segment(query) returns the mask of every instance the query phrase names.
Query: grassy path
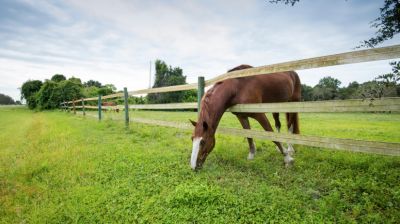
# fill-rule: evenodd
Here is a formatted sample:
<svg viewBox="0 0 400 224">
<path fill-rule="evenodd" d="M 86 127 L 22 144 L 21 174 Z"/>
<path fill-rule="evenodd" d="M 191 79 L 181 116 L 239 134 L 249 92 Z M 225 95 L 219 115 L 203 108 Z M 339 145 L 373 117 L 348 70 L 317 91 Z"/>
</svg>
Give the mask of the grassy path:
<svg viewBox="0 0 400 224">
<path fill-rule="evenodd" d="M 184 222 L 211 223 L 241 223 L 276 222 L 280 223 L 349 222 L 396 223 L 400 218 L 400 158 L 337 151 L 319 150 L 309 147 L 299 147 L 296 156 L 296 166 L 291 169 L 282 168 L 282 158 L 269 141 L 257 141 L 258 152 L 254 161 L 246 161 L 247 147 L 246 139 L 222 135 L 217 137 L 217 146 L 206 162 L 204 169 L 199 172 L 191 172 L 188 163 L 191 145 L 190 133 L 174 129 L 133 124 L 126 130 L 122 122 L 112 121 L 106 116 L 103 122 L 59 112 L 42 112 L 38 113 L 16 108 L 0 108 L 0 223 L 88 223 L 99 222 L 180 223 Z M 400 114 L 310 114 L 302 116 L 302 129 L 304 134 L 400 142 Z M 197 117 L 195 113 L 137 112 L 131 115 L 179 121 Z M 238 122 L 228 113 L 220 125 L 238 127 Z"/>
</svg>

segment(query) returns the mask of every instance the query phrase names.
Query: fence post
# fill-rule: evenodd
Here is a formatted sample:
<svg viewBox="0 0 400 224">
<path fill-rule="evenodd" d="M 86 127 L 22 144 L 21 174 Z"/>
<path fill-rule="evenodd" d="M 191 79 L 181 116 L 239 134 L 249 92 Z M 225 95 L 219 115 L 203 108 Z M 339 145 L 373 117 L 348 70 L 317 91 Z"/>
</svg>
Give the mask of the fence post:
<svg viewBox="0 0 400 224">
<path fill-rule="evenodd" d="M 125 114 L 125 122 L 128 127 L 129 124 L 129 114 L 128 99 L 128 92 L 126 87 L 124 87 L 124 98 Z"/>
<path fill-rule="evenodd" d="M 76 114 L 75 101 L 74 99 L 73 102 L 73 113 Z"/>
<path fill-rule="evenodd" d="M 98 98 L 98 118 L 100 122 L 102 118 L 102 102 L 101 95 L 99 95 Z"/>
<path fill-rule="evenodd" d="M 197 107 L 198 117 L 200 114 L 200 108 L 201 100 L 204 94 L 205 82 L 204 78 L 203 76 L 199 76 L 198 79 L 198 84 L 197 99 L 197 103 L 198 103 Z"/>
<path fill-rule="evenodd" d="M 85 99 L 81 98 L 82 105 L 82 109 L 83 115 L 84 117 L 86 115 L 85 111 L 85 107 L 84 100 Z"/>
</svg>

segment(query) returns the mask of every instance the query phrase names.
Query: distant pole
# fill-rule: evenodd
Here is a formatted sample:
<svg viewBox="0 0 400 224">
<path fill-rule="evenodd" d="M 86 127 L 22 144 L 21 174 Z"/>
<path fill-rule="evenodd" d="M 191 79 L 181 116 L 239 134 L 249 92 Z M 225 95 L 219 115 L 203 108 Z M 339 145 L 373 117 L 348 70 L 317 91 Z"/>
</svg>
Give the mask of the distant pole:
<svg viewBox="0 0 400 224">
<path fill-rule="evenodd" d="M 149 88 L 153 87 L 151 85 L 152 71 L 152 63 L 150 60 L 150 67 L 149 72 L 150 70 L 149 77 Z"/>
<path fill-rule="evenodd" d="M 129 114 L 128 99 L 128 92 L 126 87 L 124 87 L 124 98 L 125 114 L 125 123 L 127 127 L 129 124 Z"/>
<path fill-rule="evenodd" d="M 98 98 L 98 120 L 101 121 L 102 117 L 102 102 L 101 95 L 99 95 Z"/>
<path fill-rule="evenodd" d="M 82 110 L 84 117 L 86 115 L 85 112 L 85 106 L 83 98 L 81 98 L 82 106 Z"/>
<path fill-rule="evenodd" d="M 198 82 L 197 101 L 198 104 L 197 109 L 198 115 L 199 117 L 200 113 L 201 100 L 204 94 L 205 82 L 204 78 L 203 76 L 199 76 L 198 78 Z"/>
</svg>

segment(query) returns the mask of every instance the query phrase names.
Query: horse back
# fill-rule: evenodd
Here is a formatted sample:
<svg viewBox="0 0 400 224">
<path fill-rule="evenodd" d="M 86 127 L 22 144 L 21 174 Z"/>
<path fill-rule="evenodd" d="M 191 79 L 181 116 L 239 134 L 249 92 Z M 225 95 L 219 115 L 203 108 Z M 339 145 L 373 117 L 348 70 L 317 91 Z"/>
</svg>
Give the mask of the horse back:
<svg viewBox="0 0 400 224">
<path fill-rule="evenodd" d="M 301 86 L 299 77 L 297 73 L 293 71 L 288 71 L 290 72 L 285 72 L 266 74 L 248 77 L 238 78 L 234 81 L 232 79 L 232 83 L 236 86 L 236 92 L 235 96 L 233 100 L 233 104 L 252 103 L 284 102 L 295 101 L 299 101 L 301 93 Z"/>
</svg>

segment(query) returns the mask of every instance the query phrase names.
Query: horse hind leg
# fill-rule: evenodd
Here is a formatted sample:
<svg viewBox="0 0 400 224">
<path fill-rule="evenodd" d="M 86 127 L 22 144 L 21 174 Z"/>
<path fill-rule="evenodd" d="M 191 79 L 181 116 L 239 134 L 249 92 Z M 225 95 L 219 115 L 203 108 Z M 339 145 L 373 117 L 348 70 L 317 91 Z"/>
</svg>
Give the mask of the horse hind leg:
<svg viewBox="0 0 400 224">
<path fill-rule="evenodd" d="M 288 130 L 290 134 L 299 134 L 298 116 L 298 113 L 286 113 L 287 120 L 287 124 Z M 293 145 L 290 143 L 288 143 L 288 153 L 290 154 L 294 154 L 295 152 Z"/>
<path fill-rule="evenodd" d="M 256 147 L 253 138 L 247 138 L 247 139 L 249 146 L 249 151 L 248 158 L 249 160 L 253 160 L 255 155 L 256 149 Z M 248 117 L 242 116 L 237 116 L 241 124 L 244 129 L 250 129 L 250 125 Z"/>
<path fill-rule="evenodd" d="M 272 113 L 275 123 L 275 126 L 278 133 L 280 132 L 281 127 L 281 123 L 279 119 L 279 113 Z"/>
<path fill-rule="evenodd" d="M 280 152 L 284 155 L 284 159 L 285 167 L 288 167 L 294 164 L 294 158 L 292 157 L 291 156 L 283 146 L 281 142 L 273 141 L 273 142 L 278 148 Z M 272 127 L 265 114 L 256 114 L 254 117 L 261 125 L 264 129 L 266 131 L 268 131 L 273 132 L 273 131 Z"/>
</svg>

